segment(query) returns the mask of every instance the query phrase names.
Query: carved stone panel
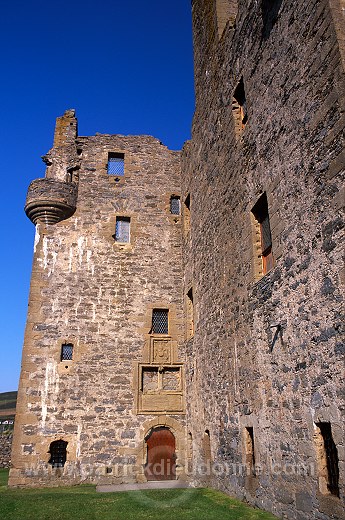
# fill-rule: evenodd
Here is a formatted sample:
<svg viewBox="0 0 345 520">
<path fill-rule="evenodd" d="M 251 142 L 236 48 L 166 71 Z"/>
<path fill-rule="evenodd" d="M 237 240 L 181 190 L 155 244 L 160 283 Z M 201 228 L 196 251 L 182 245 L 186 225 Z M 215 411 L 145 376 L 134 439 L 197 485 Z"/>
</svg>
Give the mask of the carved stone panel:
<svg viewBox="0 0 345 520">
<path fill-rule="evenodd" d="M 151 362 L 159 364 L 171 364 L 171 340 L 161 339 L 154 339 L 154 337 L 152 341 L 151 358 Z"/>
<path fill-rule="evenodd" d="M 137 413 L 184 413 L 183 376 L 183 364 L 169 365 L 158 365 L 138 364 L 138 370 Z"/>
</svg>

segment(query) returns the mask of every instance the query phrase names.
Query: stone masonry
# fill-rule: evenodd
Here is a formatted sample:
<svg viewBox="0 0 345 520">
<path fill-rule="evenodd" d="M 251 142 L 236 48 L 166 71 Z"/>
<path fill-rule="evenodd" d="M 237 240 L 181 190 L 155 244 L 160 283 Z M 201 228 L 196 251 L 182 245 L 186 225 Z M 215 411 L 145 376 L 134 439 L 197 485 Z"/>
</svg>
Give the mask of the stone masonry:
<svg viewBox="0 0 345 520">
<path fill-rule="evenodd" d="M 9 468 L 11 464 L 11 456 L 12 440 L 13 436 L 11 432 L 3 432 L 5 433 L 0 433 L 0 468 Z"/>
<path fill-rule="evenodd" d="M 194 451 L 195 467 L 210 460 L 215 470 L 208 477 L 197 475 L 196 480 L 236 495 L 283 518 L 296 519 L 344 518 L 345 464 L 344 433 L 343 252 L 345 83 L 344 70 L 344 2 L 280 0 L 219 1 L 193 0 L 196 103 L 192 141 L 185 145 L 182 161 L 182 195 L 190 229 L 184 236 L 185 295 L 193 287 L 194 337 L 186 344 L 187 404 L 187 424 Z M 267 199 L 272 240 L 273 268 L 264 273 L 257 224 L 253 210 L 264 193 Z M 337 452 L 339 493 L 330 490 L 329 474 L 332 455 L 326 455 L 321 430 L 330 427 Z"/>
<path fill-rule="evenodd" d="M 10 486 L 61 485 L 86 481 L 101 483 L 142 482 L 150 478 L 146 470 L 151 448 L 163 434 L 179 479 L 216 487 L 286 519 L 297 520 L 345 519 L 344 373 L 343 310 L 344 273 L 343 254 L 345 83 L 344 0 L 192 0 L 196 105 L 191 138 L 180 152 L 171 152 L 154 137 L 110 135 L 78 136 L 76 115 L 71 109 L 57 120 L 53 149 L 43 158 L 47 166 L 46 177 L 30 184 L 26 205 L 27 216 L 36 224 L 35 250 L 13 445 Z M 66 443 L 65 459 L 61 465 L 52 463 L 52 446 L 56 441 Z M 157 312 L 168 316 L 168 329 L 157 330 L 154 320 Z M 123 172 L 113 176 L 107 168 L 111 160 L 123 162 Z M 123 242 L 116 237 L 121 224 L 128 231 Z M 63 348 L 74 355 L 64 360 Z"/>
<path fill-rule="evenodd" d="M 177 474 L 182 471 L 184 455 L 184 413 L 182 300 L 181 217 L 170 213 L 170 197 L 180 193 L 180 153 L 170 151 L 156 139 L 148 137 L 98 135 L 91 137 L 78 137 L 75 113 L 71 110 L 57 120 L 54 149 L 44 158 L 48 165 L 45 179 L 34 181 L 29 188 L 26 209 L 29 216 L 36 224 L 35 250 L 16 419 L 13 458 L 10 485 L 52 485 L 85 481 L 128 482 L 142 480 L 145 462 L 145 438 L 152 427 L 169 426 L 176 436 Z M 145 391 L 138 378 L 144 378 L 145 366 L 154 371 L 163 341 L 165 350 L 158 363 L 163 367 L 163 382 L 179 373 L 178 389 L 166 383 L 162 391 Z M 49 465 L 49 445 L 60 438 L 68 443 L 66 464 L 62 471 Z M 151 334 L 151 315 L 154 308 L 169 310 L 169 335 Z M 130 243 L 122 243 L 114 239 L 117 215 L 130 219 Z M 124 157 L 124 176 L 116 176 L 106 173 L 109 153 L 121 153 Z M 61 360 L 61 346 L 73 344 L 73 360 Z"/>
</svg>

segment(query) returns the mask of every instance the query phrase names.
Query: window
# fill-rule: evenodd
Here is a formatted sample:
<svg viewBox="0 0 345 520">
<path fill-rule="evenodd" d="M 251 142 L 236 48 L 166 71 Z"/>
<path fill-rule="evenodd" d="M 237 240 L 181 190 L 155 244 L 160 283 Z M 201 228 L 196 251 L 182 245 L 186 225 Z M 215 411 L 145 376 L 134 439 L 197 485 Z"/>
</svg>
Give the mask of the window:
<svg viewBox="0 0 345 520">
<path fill-rule="evenodd" d="M 272 252 L 272 241 L 270 223 L 268 209 L 268 205 L 266 193 L 264 193 L 259 199 L 252 210 L 252 214 L 253 214 L 256 222 L 260 237 L 260 244 L 262 264 L 262 274 L 265 274 L 271 270 L 274 266 L 274 260 Z"/>
<path fill-rule="evenodd" d="M 194 334 L 194 318 L 193 297 L 193 290 L 194 289 L 190 288 L 186 296 L 186 309 L 187 335 L 187 339 L 190 339 Z"/>
<path fill-rule="evenodd" d="M 128 217 L 116 217 L 115 242 L 119 242 L 124 243 L 129 243 L 130 241 L 130 218 Z"/>
<path fill-rule="evenodd" d="M 206 464 L 211 462 L 211 449 L 210 438 L 210 434 L 209 430 L 205 430 L 204 436 L 203 439 L 203 447 L 204 461 Z"/>
<path fill-rule="evenodd" d="M 186 197 L 185 201 L 185 205 L 189 212 L 190 210 L 190 195 L 189 193 Z"/>
<path fill-rule="evenodd" d="M 235 125 L 235 131 L 237 138 L 241 135 L 245 127 L 248 120 L 247 107 L 245 91 L 244 87 L 243 76 L 237 86 L 234 92 L 232 107 L 233 114 Z"/>
<path fill-rule="evenodd" d="M 108 155 L 108 159 L 107 172 L 109 175 L 118 176 L 124 176 L 125 171 L 124 170 L 124 154 L 122 153 L 109 153 Z"/>
<path fill-rule="evenodd" d="M 247 471 L 247 475 L 251 476 L 255 476 L 256 475 L 255 468 L 255 461 L 254 438 L 254 434 L 253 427 L 246 427 L 245 430 L 245 450 Z"/>
<path fill-rule="evenodd" d="M 189 432 L 187 437 L 188 447 L 188 456 L 190 457 L 192 456 L 193 448 L 193 437 L 191 432 Z"/>
<path fill-rule="evenodd" d="M 50 450 L 49 448 L 50 458 L 49 463 L 50 465 L 51 463 L 52 467 L 63 467 L 65 464 L 67 457 L 67 442 L 60 439 L 60 440 L 55 441 L 50 444 Z"/>
<path fill-rule="evenodd" d="M 73 344 L 69 344 L 71 343 L 67 344 L 63 344 L 61 348 L 61 361 L 66 360 L 72 360 L 73 358 Z"/>
<path fill-rule="evenodd" d="M 170 201 L 170 210 L 171 214 L 178 215 L 180 215 L 181 210 L 181 206 L 180 197 L 176 196 L 171 196 Z"/>
<path fill-rule="evenodd" d="M 168 334 L 168 310 L 164 309 L 153 309 L 152 316 L 152 327 L 151 332 L 154 334 Z"/>
<path fill-rule="evenodd" d="M 181 367 L 174 367 L 160 366 L 155 367 L 149 366 L 151 367 L 143 367 L 142 372 L 141 390 L 145 393 L 177 392 L 181 390 L 182 383 L 181 382 Z"/>
<path fill-rule="evenodd" d="M 337 448 L 332 436 L 331 423 L 326 422 L 315 423 L 316 428 L 316 432 L 315 436 L 318 460 L 319 478 L 319 486 L 321 493 L 333 495 L 339 497 L 339 464 Z"/>
<path fill-rule="evenodd" d="M 186 236 L 189 233 L 190 229 L 190 207 L 191 201 L 190 194 L 188 194 L 185 199 L 184 206 L 184 213 L 183 217 L 184 227 L 184 232 Z"/>
</svg>

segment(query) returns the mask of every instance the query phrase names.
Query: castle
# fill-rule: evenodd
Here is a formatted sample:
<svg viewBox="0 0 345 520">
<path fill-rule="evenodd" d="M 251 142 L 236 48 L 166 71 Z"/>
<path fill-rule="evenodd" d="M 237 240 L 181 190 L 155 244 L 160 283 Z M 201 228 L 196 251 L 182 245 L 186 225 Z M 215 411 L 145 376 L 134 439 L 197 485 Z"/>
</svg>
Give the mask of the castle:
<svg viewBox="0 0 345 520">
<path fill-rule="evenodd" d="M 196 106 L 191 139 L 181 152 L 170 151 L 154 137 L 111 135 L 79 136 L 73 109 L 57 119 L 53 149 L 45 156 L 46 176 L 30 183 L 25 210 L 37 229 L 15 428 L 10 486 L 66 485 L 83 482 L 112 483 L 167 479 L 186 480 L 219 488 L 286 519 L 344 519 L 345 468 L 342 319 L 343 249 L 345 82 L 344 0 L 192 0 Z"/>
</svg>

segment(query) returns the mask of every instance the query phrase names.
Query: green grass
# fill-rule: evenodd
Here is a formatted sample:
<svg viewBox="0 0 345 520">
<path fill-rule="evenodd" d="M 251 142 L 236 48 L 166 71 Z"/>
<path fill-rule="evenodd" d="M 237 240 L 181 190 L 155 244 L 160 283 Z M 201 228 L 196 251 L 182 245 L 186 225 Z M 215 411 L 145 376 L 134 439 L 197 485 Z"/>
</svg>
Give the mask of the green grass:
<svg viewBox="0 0 345 520">
<path fill-rule="evenodd" d="M 139 491 L 115 493 L 97 493 L 94 486 L 82 486 L 59 488 L 29 489 L 7 489 L 8 470 L 0 470 L 0 504 L 1 518 L 8 520 L 197 520 L 275 520 L 274 516 L 259 510 L 253 509 L 219 492 L 208 489 L 179 489 Z"/>
</svg>

